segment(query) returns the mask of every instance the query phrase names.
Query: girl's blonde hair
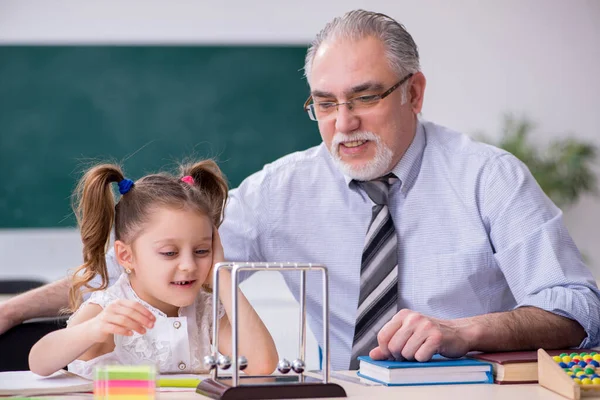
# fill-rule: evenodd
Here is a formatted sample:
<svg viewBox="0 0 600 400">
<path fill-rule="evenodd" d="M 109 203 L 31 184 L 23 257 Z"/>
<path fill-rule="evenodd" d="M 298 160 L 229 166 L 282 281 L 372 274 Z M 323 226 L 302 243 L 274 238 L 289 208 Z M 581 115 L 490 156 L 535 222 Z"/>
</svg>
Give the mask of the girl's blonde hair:
<svg viewBox="0 0 600 400">
<path fill-rule="evenodd" d="M 138 236 L 144 224 L 148 221 L 152 211 L 158 207 L 184 208 L 188 207 L 209 217 L 216 228 L 220 227 L 224 216 L 224 208 L 228 193 L 228 185 L 221 171 L 213 160 L 205 160 L 193 164 L 181 165 L 180 176 L 163 173 L 148 175 L 138 180 L 129 188 L 122 190 L 123 194 L 117 203 L 110 183 L 128 183 L 120 167 L 113 164 L 98 165 L 88 170 L 81 179 L 73 195 L 73 208 L 77 218 L 83 244 L 83 264 L 74 271 L 69 294 L 70 311 L 75 311 L 82 301 L 82 291 L 89 292 L 106 289 L 108 285 L 108 274 L 105 257 L 110 241 L 110 233 L 114 226 L 115 239 L 129 244 Z M 89 284 L 98 274 L 101 279 L 101 285 L 95 289 Z"/>
</svg>

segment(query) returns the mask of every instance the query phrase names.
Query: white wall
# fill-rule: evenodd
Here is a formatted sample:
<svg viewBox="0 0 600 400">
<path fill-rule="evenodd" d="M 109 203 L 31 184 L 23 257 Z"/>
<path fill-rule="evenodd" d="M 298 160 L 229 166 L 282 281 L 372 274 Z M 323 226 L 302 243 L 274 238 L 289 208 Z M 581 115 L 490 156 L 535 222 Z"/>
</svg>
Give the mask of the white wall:
<svg viewBox="0 0 600 400">
<path fill-rule="evenodd" d="M 428 79 L 424 117 L 468 133 L 479 131 L 497 134 L 504 111 L 525 114 L 539 124 L 535 139 L 542 147 L 551 139 L 569 133 L 600 145 L 600 0 L 515 0 L 493 1 L 466 0 L 386 1 L 321 0 L 248 2 L 243 0 L 215 2 L 209 1 L 106 0 L 99 2 L 75 0 L 0 0 L 0 43 L 157 43 L 306 44 L 329 19 L 350 9 L 362 7 L 387 13 L 405 24 L 420 48 L 423 70 Z M 70 232 L 57 235 L 51 230 L 31 243 L 26 235 L 16 236 L 11 232 L 0 232 L 0 277 L 17 274 L 45 276 L 52 280 L 63 274 L 66 266 L 72 266 L 78 261 L 79 251 L 76 235 Z M 596 232 L 600 219 L 600 203 L 597 198 L 589 197 L 565 212 L 567 225 L 576 242 L 591 260 L 590 264 L 596 277 L 600 279 L 600 252 Z M 265 304 L 269 300 L 260 298 L 260 290 L 255 290 L 253 300 Z"/>
</svg>

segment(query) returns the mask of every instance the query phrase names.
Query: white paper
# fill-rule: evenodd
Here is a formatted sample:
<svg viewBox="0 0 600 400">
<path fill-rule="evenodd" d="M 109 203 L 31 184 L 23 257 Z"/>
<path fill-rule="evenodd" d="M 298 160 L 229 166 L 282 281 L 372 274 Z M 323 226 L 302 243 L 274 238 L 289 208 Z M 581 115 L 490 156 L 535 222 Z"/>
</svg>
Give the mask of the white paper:
<svg viewBox="0 0 600 400">
<path fill-rule="evenodd" d="M 0 372 L 0 395 L 29 395 L 50 394 L 76 392 L 89 392 L 93 391 L 93 382 L 89 380 L 63 370 L 61 370 L 45 378 L 30 371 L 16 371 Z"/>
</svg>

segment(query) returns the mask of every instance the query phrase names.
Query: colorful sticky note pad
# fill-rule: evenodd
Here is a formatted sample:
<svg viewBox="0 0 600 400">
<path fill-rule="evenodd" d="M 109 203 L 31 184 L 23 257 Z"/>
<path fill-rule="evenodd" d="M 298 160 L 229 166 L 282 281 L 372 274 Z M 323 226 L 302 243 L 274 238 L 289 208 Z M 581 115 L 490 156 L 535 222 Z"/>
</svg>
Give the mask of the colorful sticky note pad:
<svg viewBox="0 0 600 400">
<path fill-rule="evenodd" d="M 138 365 L 134 366 L 116 365 L 106 365 L 97 367 L 96 366 L 94 378 L 94 400 L 139 400 L 143 399 L 154 400 L 156 395 L 157 376 L 155 367 L 151 365 Z"/>
</svg>

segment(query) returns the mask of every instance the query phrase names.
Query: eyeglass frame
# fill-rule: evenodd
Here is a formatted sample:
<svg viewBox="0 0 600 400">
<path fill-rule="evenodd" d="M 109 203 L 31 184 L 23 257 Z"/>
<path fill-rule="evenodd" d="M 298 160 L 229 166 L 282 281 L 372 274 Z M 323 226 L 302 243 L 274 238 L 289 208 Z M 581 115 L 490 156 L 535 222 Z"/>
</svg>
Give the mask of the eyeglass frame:
<svg viewBox="0 0 600 400">
<path fill-rule="evenodd" d="M 340 105 L 347 105 L 351 111 L 354 107 L 353 102 L 363 96 L 357 96 L 348 100 L 349 101 L 337 103 L 329 101 L 323 102 L 315 103 L 312 95 L 310 95 L 304 104 L 304 109 L 309 115 L 309 119 L 313 120 L 310 115 L 311 114 L 309 110 L 310 106 L 313 106 L 313 110 L 315 104 L 324 103 L 330 103 L 338 110 Z M 397 83 L 382 93 L 377 95 L 368 95 L 378 97 L 377 102 L 381 101 L 388 96 L 395 90 L 410 79 L 415 73 L 409 73 Z M 315 116 L 314 121 L 317 121 L 316 116 L 316 112 L 312 111 Z M 310 103 L 312 99 L 313 103 Z"/>
</svg>

